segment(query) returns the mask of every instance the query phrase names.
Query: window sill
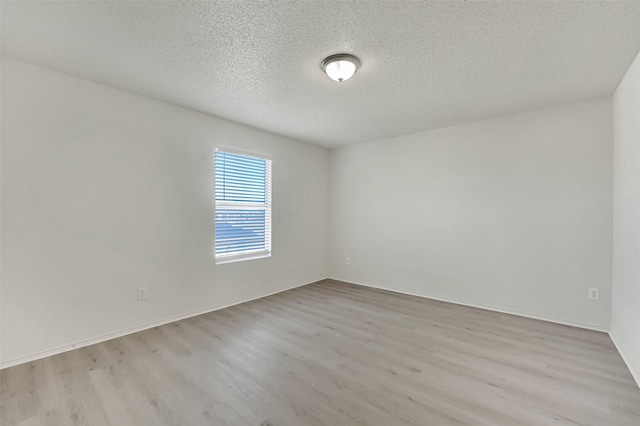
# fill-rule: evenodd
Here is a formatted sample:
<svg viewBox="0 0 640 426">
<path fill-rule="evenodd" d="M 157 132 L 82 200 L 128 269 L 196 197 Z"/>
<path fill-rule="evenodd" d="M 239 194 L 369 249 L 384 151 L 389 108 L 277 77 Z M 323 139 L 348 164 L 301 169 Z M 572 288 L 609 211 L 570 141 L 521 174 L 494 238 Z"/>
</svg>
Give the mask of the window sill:
<svg viewBox="0 0 640 426">
<path fill-rule="evenodd" d="M 271 257 L 271 252 L 265 251 L 264 252 L 260 252 L 244 254 L 232 255 L 216 257 L 215 260 L 217 265 L 222 264 L 231 263 L 249 260 L 253 260 Z"/>
</svg>

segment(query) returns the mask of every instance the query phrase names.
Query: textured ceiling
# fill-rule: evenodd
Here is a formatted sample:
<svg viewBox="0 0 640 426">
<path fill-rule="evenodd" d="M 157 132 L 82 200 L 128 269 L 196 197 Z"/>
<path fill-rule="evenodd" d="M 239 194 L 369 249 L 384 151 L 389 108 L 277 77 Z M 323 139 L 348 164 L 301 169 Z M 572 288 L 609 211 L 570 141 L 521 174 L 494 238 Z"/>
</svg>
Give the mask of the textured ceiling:
<svg viewBox="0 0 640 426">
<path fill-rule="evenodd" d="M 5 55 L 326 147 L 331 147 L 404 134 L 475 119 L 612 94 L 640 48 L 640 1 L 574 2 L 539 1 L 465 2 L 361 1 L 258 2 L 246 1 L 209 2 L 2 2 L 2 50 Z M 353 79 L 341 84 L 333 82 L 320 71 L 320 63 L 327 55 L 345 52 L 356 54 L 363 64 Z"/>
</svg>

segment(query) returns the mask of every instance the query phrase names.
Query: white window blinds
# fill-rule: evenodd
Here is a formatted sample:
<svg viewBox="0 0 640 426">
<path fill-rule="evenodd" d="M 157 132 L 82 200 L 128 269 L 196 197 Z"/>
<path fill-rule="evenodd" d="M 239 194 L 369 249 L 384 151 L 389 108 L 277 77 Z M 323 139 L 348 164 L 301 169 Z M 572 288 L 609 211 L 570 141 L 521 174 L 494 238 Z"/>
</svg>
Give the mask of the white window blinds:
<svg viewBox="0 0 640 426">
<path fill-rule="evenodd" d="M 219 149 L 215 155 L 215 251 L 216 259 L 220 261 L 245 259 L 270 255 L 271 249 L 271 160 L 254 156 L 235 153 Z"/>
</svg>

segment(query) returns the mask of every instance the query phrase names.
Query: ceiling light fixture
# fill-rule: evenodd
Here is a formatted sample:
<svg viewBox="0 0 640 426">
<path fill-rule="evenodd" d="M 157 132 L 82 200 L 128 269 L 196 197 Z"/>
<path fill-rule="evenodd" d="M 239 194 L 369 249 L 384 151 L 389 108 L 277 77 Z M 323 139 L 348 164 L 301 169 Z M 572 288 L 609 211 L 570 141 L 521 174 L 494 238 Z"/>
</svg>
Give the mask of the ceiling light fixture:
<svg viewBox="0 0 640 426">
<path fill-rule="evenodd" d="M 335 54 L 324 59 L 321 64 L 321 68 L 328 76 L 330 78 L 335 81 L 342 82 L 347 80 L 352 77 L 360 66 L 360 62 L 358 58 L 352 55 L 346 54 Z"/>
</svg>

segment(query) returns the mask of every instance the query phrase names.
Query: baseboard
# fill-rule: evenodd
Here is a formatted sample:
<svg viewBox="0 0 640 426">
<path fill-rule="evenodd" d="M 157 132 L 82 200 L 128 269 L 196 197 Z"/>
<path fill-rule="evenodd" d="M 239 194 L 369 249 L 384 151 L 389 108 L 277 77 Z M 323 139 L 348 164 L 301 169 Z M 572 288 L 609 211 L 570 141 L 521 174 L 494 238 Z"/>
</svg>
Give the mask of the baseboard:
<svg viewBox="0 0 640 426">
<path fill-rule="evenodd" d="M 172 316 L 140 325 L 104 334 L 99 336 L 81 340 L 27 355 L 10 359 L 0 363 L 0 370 L 39 359 L 99 343 L 173 322 L 222 309 L 254 300 L 262 298 L 324 280 L 320 279 L 283 288 L 273 291 L 265 293 L 259 293 L 229 302 L 200 308 L 186 313 Z"/>
<path fill-rule="evenodd" d="M 640 388 L 640 365 L 635 366 L 632 362 L 631 356 L 629 355 L 621 341 L 613 331 L 609 331 L 609 335 L 614 344 L 624 361 L 636 382 L 636 383 Z"/>
<path fill-rule="evenodd" d="M 173 316 L 98 336 L 70 343 L 24 356 L 10 359 L 0 363 L 0 370 L 39 359 L 95 344 L 173 322 L 222 309 L 251 301 L 324 280 L 318 279 L 312 281 L 283 288 L 269 292 L 256 294 L 229 302 L 221 304 L 205 307 L 182 314 Z M 606 327 L 524 312 L 483 304 L 434 295 L 412 292 L 394 288 L 351 281 L 347 281 L 334 278 L 326 278 L 334 281 L 374 288 L 402 294 L 430 299 L 520 316 L 598 331 L 605 332 L 609 331 Z M 640 386 L 640 373 L 634 370 L 629 357 L 614 334 L 608 333 L 636 380 Z"/>
<path fill-rule="evenodd" d="M 602 332 L 608 332 L 609 328 L 594 324 L 578 322 L 570 320 L 549 316 L 536 314 L 528 312 L 515 310 L 492 305 L 473 302 L 447 297 L 437 295 L 407 291 L 400 289 L 366 283 L 342 280 L 334 278 L 327 278 L 334 281 L 374 288 L 402 294 L 436 300 L 471 307 L 477 308 L 529 318 L 581 328 Z"/>
</svg>

